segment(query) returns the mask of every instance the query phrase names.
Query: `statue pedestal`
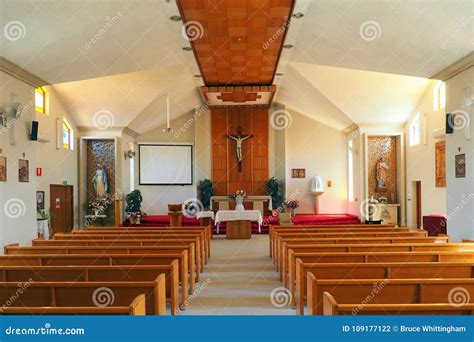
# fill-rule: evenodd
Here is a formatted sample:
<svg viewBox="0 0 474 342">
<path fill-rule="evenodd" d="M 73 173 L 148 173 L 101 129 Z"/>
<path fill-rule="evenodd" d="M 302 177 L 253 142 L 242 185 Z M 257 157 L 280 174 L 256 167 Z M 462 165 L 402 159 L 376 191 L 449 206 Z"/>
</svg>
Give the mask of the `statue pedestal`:
<svg viewBox="0 0 474 342">
<path fill-rule="evenodd" d="M 321 191 L 312 191 L 311 194 L 314 198 L 314 210 L 315 214 L 319 214 L 319 197 L 325 192 Z"/>
</svg>

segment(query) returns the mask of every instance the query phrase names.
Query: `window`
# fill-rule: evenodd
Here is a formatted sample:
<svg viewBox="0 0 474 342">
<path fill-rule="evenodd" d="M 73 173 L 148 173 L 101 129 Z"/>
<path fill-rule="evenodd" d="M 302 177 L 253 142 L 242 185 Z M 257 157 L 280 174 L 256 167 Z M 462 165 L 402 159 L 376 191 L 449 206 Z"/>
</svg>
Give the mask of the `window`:
<svg viewBox="0 0 474 342">
<path fill-rule="evenodd" d="M 440 81 L 438 81 L 435 86 L 433 92 L 434 92 L 433 97 L 433 107 L 435 111 L 445 108 L 446 102 L 446 86 L 444 82 Z"/>
<path fill-rule="evenodd" d="M 353 140 L 349 140 L 348 145 L 348 199 L 350 202 L 354 201 L 354 184 L 353 163 Z"/>
<path fill-rule="evenodd" d="M 73 145 L 74 135 L 71 126 L 65 118 L 63 120 L 63 143 L 64 149 L 71 150 L 73 150 Z"/>
<path fill-rule="evenodd" d="M 46 94 L 45 90 L 41 87 L 35 89 L 35 110 L 41 113 L 46 114 Z"/>
<path fill-rule="evenodd" d="M 420 113 L 418 112 L 412 120 L 409 126 L 409 144 L 410 146 L 414 146 L 420 144 L 421 136 L 421 126 Z"/>
</svg>

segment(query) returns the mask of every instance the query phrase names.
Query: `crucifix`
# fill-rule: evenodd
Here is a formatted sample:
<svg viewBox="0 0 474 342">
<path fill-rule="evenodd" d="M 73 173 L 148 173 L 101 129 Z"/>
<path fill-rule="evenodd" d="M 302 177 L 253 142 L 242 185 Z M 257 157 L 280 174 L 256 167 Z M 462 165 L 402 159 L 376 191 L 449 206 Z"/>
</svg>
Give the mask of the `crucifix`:
<svg viewBox="0 0 474 342">
<path fill-rule="evenodd" d="M 236 141 L 236 150 L 238 165 L 238 171 L 241 172 L 242 170 L 242 162 L 243 158 L 242 149 L 242 142 L 247 139 L 253 137 L 253 135 L 252 134 L 246 135 L 242 135 L 242 128 L 239 126 L 236 131 L 237 131 L 237 135 L 226 135 L 227 138 L 232 139 Z"/>
</svg>

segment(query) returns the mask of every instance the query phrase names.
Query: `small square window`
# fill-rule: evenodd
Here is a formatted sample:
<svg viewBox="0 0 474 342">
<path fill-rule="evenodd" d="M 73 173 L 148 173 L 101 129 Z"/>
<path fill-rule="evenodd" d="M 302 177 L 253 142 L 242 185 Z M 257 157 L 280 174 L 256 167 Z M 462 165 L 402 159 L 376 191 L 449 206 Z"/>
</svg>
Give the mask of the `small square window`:
<svg viewBox="0 0 474 342">
<path fill-rule="evenodd" d="M 420 144 L 421 140 L 421 124 L 420 113 L 418 112 L 415 117 L 414 117 L 410 123 L 409 128 L 409 144 L 410 146 L 414 146 Z"/>
<path fill-rule="evenodd" d="M 64 149 L 73 150 L 74 146 L 73 144 L 74 138 L 73 130 L 72 130 L 71 126 L 65 118 L 63 120 L 63 145 Z"/>
</svg>

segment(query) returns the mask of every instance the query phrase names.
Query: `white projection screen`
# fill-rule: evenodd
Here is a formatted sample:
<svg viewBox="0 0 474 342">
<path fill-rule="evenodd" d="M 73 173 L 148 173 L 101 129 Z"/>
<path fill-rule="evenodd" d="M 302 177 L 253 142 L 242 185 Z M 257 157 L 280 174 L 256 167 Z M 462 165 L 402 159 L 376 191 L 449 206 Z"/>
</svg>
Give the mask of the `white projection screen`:
<svg viewBox="0 0 474 342">
<path fill-rule="evenodd" d="M 192 145 L 144 144 L 139 144 L 139 185 L 193 185 L 193 156 Z"/>
</svg>

